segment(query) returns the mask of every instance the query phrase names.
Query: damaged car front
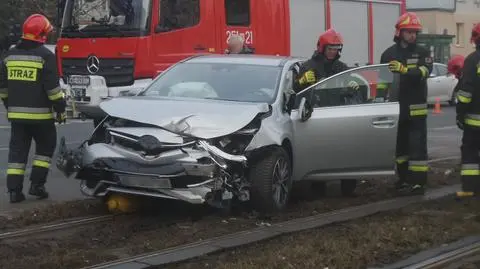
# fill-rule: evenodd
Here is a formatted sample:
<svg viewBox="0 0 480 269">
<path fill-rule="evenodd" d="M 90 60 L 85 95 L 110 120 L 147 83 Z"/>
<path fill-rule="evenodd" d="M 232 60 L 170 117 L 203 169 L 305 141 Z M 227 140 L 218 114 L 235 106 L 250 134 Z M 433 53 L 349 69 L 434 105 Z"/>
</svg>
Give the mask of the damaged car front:
<svg viewBox="0 0 480 269">
<path fill-rule="evenodd" d="M 56 166 L 68 176 L 75 173 L 75 178 L 81 180 L 81 190 L 86 196 L 105 197 L 112 193 L 122 193 L 179 200 L 194 204 L 206 203 L 221 208 L 230 206 L 232 201 L 251 201 L 256 209 L 267 211 L 281 210 L 288 201 L 288 193 L 279 193 L 290 188 L 291 162 L 287 152 L 273 149 L 274 156 L 281 156 L 281 163 L 276 159 L 272 162 L 272 145 L 281 146 L 283 137 L 288 137 L 291 130 L 278 123 L 277 109 L 273 106 L 277 98 L 282 66 L 240 64 L 210 61 L 207 56 L 205 60 L 187 61 L 176 65 L 158 78 L 138 96 L 117 98 L 101 103 L 100 107 L 107 115 L 88 140 L 75 150 L 67 150 L 63 138 Z M 226 82 L 239 75 L 249 77 L 249 82 L 227 87 Z"/>
</svg>

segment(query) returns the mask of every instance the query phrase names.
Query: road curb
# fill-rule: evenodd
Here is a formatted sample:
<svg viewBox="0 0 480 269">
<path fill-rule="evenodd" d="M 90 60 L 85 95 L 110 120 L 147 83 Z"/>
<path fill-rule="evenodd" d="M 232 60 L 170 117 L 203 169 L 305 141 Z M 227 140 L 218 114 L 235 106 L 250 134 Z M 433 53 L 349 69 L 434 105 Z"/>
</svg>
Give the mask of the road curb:
<svg viewBox="0 0 480 269">
<path fill-rule="evenodd" d="M 425 196 L 403 197 L 347 208 L 313 216 L 301 218 L 274 224 L 266 227 L 262 227 L 205 240 L 200 242 L 184 245 L 125 259 L 105 263 L 83 268 L 84 269 L 146 269 L 155 266 L 163 265 L 180 262 L 221 251 L 254 243 L 279 236 L 311 229 L 333 224 L 357 219 L 388 211 L 400 209 L 409 205 L 425 201 L 434 200 L 446 197 L 453 194 L 460 188 L 459 184 L 428 191 Z"/>
</svg>

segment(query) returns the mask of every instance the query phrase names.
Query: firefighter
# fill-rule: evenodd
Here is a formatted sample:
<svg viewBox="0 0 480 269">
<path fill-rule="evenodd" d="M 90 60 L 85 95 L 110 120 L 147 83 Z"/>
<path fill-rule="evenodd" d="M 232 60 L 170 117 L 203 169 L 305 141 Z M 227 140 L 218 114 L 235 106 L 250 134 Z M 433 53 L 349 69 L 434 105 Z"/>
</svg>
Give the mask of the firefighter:
<svg viewBox="0 0 480 269">
<path fill-rule="evenodd" d="M 463 72 L 460 89 L 457 94 L 457 124 L 463 131 L 463 135 L 461 149 L 462 164 L 461 169 L 462 191 L 457 192 L 457 197 L 471 197 L 480 193 L 480 159 L 479 155 L 480 147 L 480 23 L 473 27 L 470 41 L 476 45 L 476 50 L 467 56 L 464 62 Z"/>
<path fill-rule="evenodd" d="M 394 37 L 395 44 L 385 50 L 381 56 L 381 63 L 388 63 L 390 72 L 399 76 L 399 91 L 398 96 L 400 107 L 400 114 L 397 137 L 396 152 L 396 167 L 399 178 L 396 187 L 400 194 L 409 195 L 424 194 L 427 181 L 428 165 L 426 117 L 428 113 L 427 106 L 427 81 L 432 69 L 433 61 L 428 50 L 416 45 L 417 34 L 422 30 L 421 22 L 415 13 L 407 12 L 400 16 L 395 26 L 396 30 Z"/>
<path fill-rule="evenodd" d="M 255 52 L 247 46 L 245 44 L 244 38 L 240 35 L 236 34 L 232 34 L 228 40 L 227 43 L 228 47 L 225 51 L 226 54 L 252 54 Z"/>
<path fill-rule="evenodd" d="M 343 62 L 339 60 L 343 46 L 343 39 L 340 33 L 339 33 L 333 29 L 330 29 L 319 36 L 317 43 L 317 48 L 311 58 L 302 64 L 298 72 L 297 78 L 294 84 L 294 89 L 297 93 L 323 79 L 349 69 L 349 67 Z M 345 100 L 346 104 L 358 103 L 362 99 L 367 99 L 366 94 L 359 94 L 360 84 L 364 84 L 359 74 L 352 74 L 349 80 L 345 83 L 347 91 L 340 93 L 338 89 L 330 89 L 338 92 L 334 94 L 330 94 L 323 92 L 318 94 L 328 97 L 313 101 L 317 103 L 321 102 L 320 106 L 331 104 L 341 104 L 336 100 L 328 100 L 328 98 L 336 95 Z"/>
<path fill-rule="evenodd" d="M 59 85 L 55 55 L 44 46 L 48 35 L 54 29 L 48 19 L 42 15 L 34 14 L 26 19 L 23 25 L 22 37 L 18 44 L 7 52 L 3 63 L 0 67 L 0 96 L 7 111 L 7 117 L 11 125 L 11 134 L 9 146 L 7 177 L 7 187 L 10 194 L 10 203 L 16 203 L 25 200 L 23 192 L 23 183 L 25 171 L 32 138 L 35 142 L 36 146 L 30 177 L 31 185 L 28 193 L 41 199 L 47 199 L 49 195 L 44 186 L 48 174 L 51 161 L 56 145 L 56 131 L 55 122 L 64 123 L 66 118 L 65 110 L 66 104 L 63 92 Z"/>
<path fill-rule="evenodd" d="M 461 87 L 462 79 L 462 71 L 464 64 L 464 57 L 460 55 L 455 55 L 448 61 L 447 68 L 449 73 L 454 75 L 457 80 L 457 84 L 454 89 L 453 95 L 454 95 L 456 99 L 456 96 Z"/>
</svg>

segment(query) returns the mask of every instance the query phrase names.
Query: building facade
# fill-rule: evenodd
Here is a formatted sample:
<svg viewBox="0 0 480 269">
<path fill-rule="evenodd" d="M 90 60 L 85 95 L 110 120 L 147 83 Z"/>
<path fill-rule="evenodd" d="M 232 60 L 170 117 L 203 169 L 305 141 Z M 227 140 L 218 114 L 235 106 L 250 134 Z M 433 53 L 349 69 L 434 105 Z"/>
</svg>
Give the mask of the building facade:
<svg viewBox="0 0 480 269">
<path fill-rule="evenodd" d="M 471 31 L 475 23 L 480 23 L 480 0 L 407 0 L 407 10 L 412 11 L 417 13 L 421 19 L 424 27 L 424 30 L 419 39 L 423 44 L 430 48 L 436 61 L 445 63 L 453 55 L 458 54 L 466 56 L 474 50 L 474 46 L 470 42 Z"/>
</svg>

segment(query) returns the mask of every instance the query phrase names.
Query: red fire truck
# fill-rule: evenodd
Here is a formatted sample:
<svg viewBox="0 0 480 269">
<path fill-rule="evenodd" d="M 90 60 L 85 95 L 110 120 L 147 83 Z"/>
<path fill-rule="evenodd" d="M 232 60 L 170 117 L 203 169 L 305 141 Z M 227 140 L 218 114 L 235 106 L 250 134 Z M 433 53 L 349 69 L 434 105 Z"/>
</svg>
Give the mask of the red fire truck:
<svg viewBox="0 0 480 269">
<path fill-rule="evenodd" d="M 333 28 L 342 33 L 345 43 L 341 59 L 351 66 L 378 62 L 381 54 L 392 42 L 395 21 L 401 13 L 405 12 L 405 0 L 62 0 L 59 6 L 62 11 L 61 30 L 56 50 L 62 85 L 71 95 L 79 111 L 88 114 L 88 107 L 95 106 L 104 99 L 139 91 L 151 81 L 155 76 L 177 61 L 198 53 L 223 53 L 232 34 L 239 34 L 243 36 L 246 44 L 254 49 L 256 54 L 287 55 L 310 57 L 315 48 L 318 35 L 328 28 Z"/>
</svg>

